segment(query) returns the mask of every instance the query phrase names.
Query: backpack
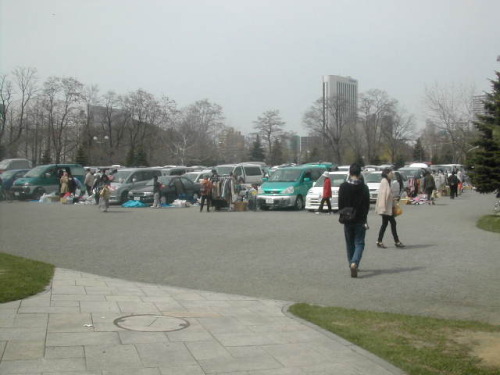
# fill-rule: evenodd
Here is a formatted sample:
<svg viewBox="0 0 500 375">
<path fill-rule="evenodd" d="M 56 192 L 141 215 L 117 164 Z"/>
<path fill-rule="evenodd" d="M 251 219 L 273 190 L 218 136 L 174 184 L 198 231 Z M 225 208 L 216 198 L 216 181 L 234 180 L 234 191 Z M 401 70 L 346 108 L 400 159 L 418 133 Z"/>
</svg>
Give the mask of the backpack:
<svg viewBox="0 0 500 375">
<path fill-rule="evenodd" d="M 457 179 L 456 175 L 452 175 L 448 178 L 448 182 L 450 186 L 458 185 L 458 177 Z"/>
</svg>

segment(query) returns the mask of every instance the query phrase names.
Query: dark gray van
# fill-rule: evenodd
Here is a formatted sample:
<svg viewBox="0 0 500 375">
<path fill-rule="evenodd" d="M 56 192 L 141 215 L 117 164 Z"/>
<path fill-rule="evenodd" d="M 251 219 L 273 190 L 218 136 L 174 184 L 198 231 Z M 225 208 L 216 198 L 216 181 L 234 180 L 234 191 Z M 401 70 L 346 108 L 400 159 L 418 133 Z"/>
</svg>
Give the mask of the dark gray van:
<svg viewBox="0 0 500 375">
<path fill-rule="evenodd" d="M 5 159 L 0 162 L 0 173 L 3 173 L 4 171 L 18 169 L 30 169 L 32 168 L 32 164 L 30 160 L 26 159 L 19 158 L 15 158 L 13 159 Z"/>
</svg>

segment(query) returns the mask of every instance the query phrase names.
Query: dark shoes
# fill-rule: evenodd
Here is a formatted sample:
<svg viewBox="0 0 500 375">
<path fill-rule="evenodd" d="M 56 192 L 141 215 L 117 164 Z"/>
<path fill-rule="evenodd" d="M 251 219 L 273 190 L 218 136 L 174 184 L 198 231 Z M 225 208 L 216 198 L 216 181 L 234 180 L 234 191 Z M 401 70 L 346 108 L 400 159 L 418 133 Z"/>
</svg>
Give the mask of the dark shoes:
<svg viewBox="0 0 500 375">
<path fill-rule="evenodd" d="M 404 244 L 399 241 L 395 243 L 395 246 L 399 248 L 404 248 L 405 246 Z"/>
<path fill-rule="evenodd" d="M 384 242 L 379 242 L 377 241 L 376 243 L 377 247 L 382 248 L 386 248 L 386 246 L 382 243 Z"/>
<path fill-rule="evenodd" d="M 351 263 L 350 267 L 351 277 L 353 278 L 357 278 L 358 272 L 358 268 L 357 264 L 353 263 Z"/>
</svg>

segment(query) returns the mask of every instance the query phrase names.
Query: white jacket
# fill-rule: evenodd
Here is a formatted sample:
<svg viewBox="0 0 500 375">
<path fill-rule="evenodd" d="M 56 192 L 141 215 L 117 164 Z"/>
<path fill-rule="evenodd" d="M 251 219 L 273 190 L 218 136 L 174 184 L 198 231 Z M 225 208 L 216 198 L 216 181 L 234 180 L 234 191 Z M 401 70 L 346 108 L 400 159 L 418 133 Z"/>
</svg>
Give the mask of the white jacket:
<svg viewBox="0 0 500 375">
<path fill-rule="evenodd" d="M 392 190 L 390 184 L 386 178 L 382 178 L 378 193 L 377 202 L 376 200 L 375 210 L 377 214 L 382 215 L 392 215 L 393 201 L 394 201 L 393 196 Z"/>
</svg>

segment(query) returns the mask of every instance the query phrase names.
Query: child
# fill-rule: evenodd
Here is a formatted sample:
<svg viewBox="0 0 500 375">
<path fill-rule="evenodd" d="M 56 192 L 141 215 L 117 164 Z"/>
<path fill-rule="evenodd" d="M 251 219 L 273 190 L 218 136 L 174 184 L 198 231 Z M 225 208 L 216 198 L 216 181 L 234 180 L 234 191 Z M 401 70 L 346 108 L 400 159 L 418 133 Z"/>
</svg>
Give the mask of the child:
<svg viewBox="0 0 500 375">
<path fill-rule="evenodd" d="M 103 212 L 107 212 L 109 207 L 109 200 L 111 192 L 110 189 L 109 180 L 105 178 L 105 181 L 99 195 L 100 196 L 99 203 L 99 207 Z"/>
</svg>

